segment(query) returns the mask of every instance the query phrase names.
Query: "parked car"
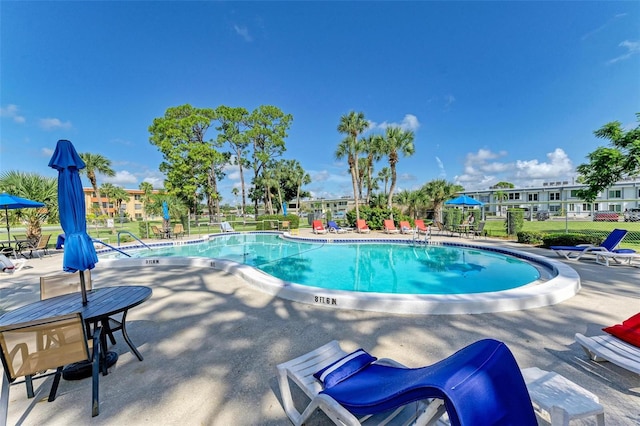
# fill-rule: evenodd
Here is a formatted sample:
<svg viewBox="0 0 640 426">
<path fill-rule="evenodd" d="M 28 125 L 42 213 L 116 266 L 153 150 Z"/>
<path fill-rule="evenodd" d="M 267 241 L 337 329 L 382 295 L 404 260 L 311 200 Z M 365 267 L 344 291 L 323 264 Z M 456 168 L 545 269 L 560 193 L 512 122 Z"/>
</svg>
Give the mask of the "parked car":
<svg viewBox="0 0 640 426">
<path fill-rule="evenodd" d="M 594 221 L 606 221 L 615 222 L 619 221 L 619 215 L 617 212 L 607 211 L 603 211 L 599 212 L 595 212 L 594 217 Z"/>
<path fill-rule="evenodd" d="M 549 211 L 545 210 L 541 210 L 536 213 L 536 217 L 538 221 L 544 221 L 549 219 L 550 215 Z"/>
<path fill-rule="evenodd" d="M 624 211 L 624 221 L 627 222 L 631 222 L 640 221 L 640 208 L 632 208 Z"/>
</svg>

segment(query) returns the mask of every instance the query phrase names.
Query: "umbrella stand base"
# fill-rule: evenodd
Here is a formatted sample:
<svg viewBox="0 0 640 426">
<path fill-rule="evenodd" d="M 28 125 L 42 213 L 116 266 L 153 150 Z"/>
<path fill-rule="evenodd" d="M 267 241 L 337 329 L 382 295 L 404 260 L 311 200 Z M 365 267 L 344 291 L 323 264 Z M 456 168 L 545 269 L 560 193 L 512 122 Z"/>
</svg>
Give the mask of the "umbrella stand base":
<svg viewBox="0 0 640 426">
<path fill-rule="evenodd" d="M 86 378 L 92 377 L 92 363 L 89 361 L 83 361 L 71 364 L 64 367 L 62 374 L 63 379 L 70 381 L 75 380 L 80 380 Z M 107 369 L 113 366 L 117 362 L 118 358 L 118 353 L 110 351 L 106 353 L 106 359 Z M 103 362 L 101 359 L 100 363 L 101 371 Z"/>
</svg>

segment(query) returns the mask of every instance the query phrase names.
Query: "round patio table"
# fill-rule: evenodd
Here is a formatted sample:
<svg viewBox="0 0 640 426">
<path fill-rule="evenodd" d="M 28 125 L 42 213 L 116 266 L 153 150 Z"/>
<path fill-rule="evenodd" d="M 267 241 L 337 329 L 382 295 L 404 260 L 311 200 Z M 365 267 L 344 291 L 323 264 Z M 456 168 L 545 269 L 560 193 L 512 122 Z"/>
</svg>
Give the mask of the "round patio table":
<svg viewBox="0 0 640 426">
<path fill-rule="evenodd" d="M 114 286 L 94 289 L 87 292 L 87 304 L 83 305 L 81 296 L 79 292 L 62 295 L 28 304 L 6 313 L 0 317 L 0 327 L 34 320 L 79 312 L 81 313 L 88 329 L 93 324 L 100 322 L 108 325 L 108 318 L 113 315 L 123 313 L 122 322 L 122 334 L 126 342 L 139 360 L 144 359 L 130 339 L 126 330 L 126 317 L 128 310 L 142 303 L 150 298 L 152 294 L 151 288 L 144 286 Z M 101 334 L 101 346 L 106 349 L 106 333 Z"/>
</svg>

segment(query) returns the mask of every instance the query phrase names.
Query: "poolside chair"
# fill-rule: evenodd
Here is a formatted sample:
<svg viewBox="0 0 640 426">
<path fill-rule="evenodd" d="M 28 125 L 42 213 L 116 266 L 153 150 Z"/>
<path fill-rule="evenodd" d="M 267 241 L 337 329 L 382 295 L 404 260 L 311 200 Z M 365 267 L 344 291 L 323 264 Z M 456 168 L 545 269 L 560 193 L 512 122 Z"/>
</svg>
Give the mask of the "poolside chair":
<svg viewBox="0 0 640 426">
<path fill-rule="evenodd" d="M 155 225 L 152 225 L 151 228 L 154 237 L 159 238 L 161 239 L 165 237 L 165 233 L 162 231 L 161 231 L 159 227 Z"/>
<path fill-rule="evenodd" d="M 522 375 L 514 357 L 505 344 L 496 340 L 486 339 L 471 344 L 445 359 L 432 365 L 420 368 L 407 368 L 395 361 L 387 359 L 378 360 L 361 349 L 349 354 L 342 350 L 337 341 L 333 341 L 311 352 L 277 366 L 279 387 L 285 411 L 294 425 L 302 425 L 318 408 L 337 424 L 348 425 L 373 424 L 432 424 L 446 412 L 452 425 L 514 424 L 523 425 L 537 425 L 533 407 Z M 297 409 L 292 395 L 291 382 L 304 392 L 310 401 L 302 412 Z"/>
<path fill-rule="evenodd" d="M 470 230 L 470 232 L 473 238 L 482 236 L 486 236 L 486 231 L 484 231 L 485 223 L 487 222 L 482 221 L 480 222 L 479 222 L 477 227 Z"/>
<path fill-rule="evenodd" d="M 23 252 L 29 250 L 28 258 L 33 258 L 34 252 L 40 259 L 44 255 L 48 255 L 48 245 L 51 235 L 46 235 L 42 234 L 37 240 L 31 240 L 19 242 L 17 244 L 17 250 L 22 256 L 27 257 Z"/>
<path fill-rule="evenodd" d="M 626 320 L 623 323 L 608 327 L 602 329 L 610 334 L 588 337 L 578 333 L 575 334 L 576 342 L 580 344 L 590 359 L 597 362 L 608 361 L 636 374 L 640 374 L 640 313 Z"/>
<path fill-rule="evenodd" d="M 425 234 L 428 232 L 428 228 L 427 227 L 424 223 L 424 220 L 420 219 L 415 219 L 414 222 L 415 226 L 417 229 L 419 233 L 421 233 Z"/>
<path fill-rule="evenodd" d="M 346 231 L 346 230 L 342 228 L 334 221 L 328 221 L 328 231 L 331 233 L 338 233 L 338 234 L 347 232 Z"/>
<path fill-rule="evenodd" d="M 384 220 L 384 233 L 394 234 L 399 232 L 400 231 L 396 228 L 393 220 L 387 219 L 388 220 Z"/>
<path fill-rule="evenodd" d="M 98 398 L 100 359 L 101 348 L 100 341 L 101 327 L 96 328 L 90 338 L 92 343 L 90 349 L 87 339 L 87 332 L 83 318 L 80 312 L 0 327 L 0 353 L 6 381 L 17 384 L 16 379 L 24 376 L 27 389 L 27 394 L 29 398 L 35 397 L 32 380 L 55 375 L 49 395 L 48 402 L 54 401 L 64 366 L 70 364 L 83 361 L 91 361 L 93 382 L 92 416 L 96 417 L 99 413 L 99 398 Z M 9 386 L 3 386 L 0 401 L 8 401 Z M 43 335 L 53 336 L 56 338 L 43 345 Z M 56 369 L 53 373 L 46 371 Z"/>
<path fill-rule="evenodd" d="M 414 229 L 412 228 L 411 227 L 408 221 L 400 221 L 399 223 L 400 229 L 400 233 L 405 234 L 412 234 L 414 233 Z"/>
<path fill-rule="evenodd" d="M 220 225 L 221 232 L 225 233 L 226 232 L 233 232 L 235 231 L 233 227 L 228 222 L 224 221 L 226 222 L 221 222 Z"/>
<path fill-rule="evenodd" d="M 442 233 L 448 232 L 446 225 L 443 223 L 438 221 L 434 221 L 433 223 L 435 226 L 435 227 L 439 234 L 444 234 Z"/>
<path fill-rule="evenodd" d="M 3 272 L 9 273 L 13 273 L 22 269 L 26 263 L 28 259 L 11 259 L 4 254 L 0 253 L 0 267 Z"/>
<path fill-rule="evenodd" d="M 632 249 L 616 249 L 611 252 L 603 251 L 595 251 L 595 262 L 599 264 L 604 265 L 608 267 L 611 265 L 611 261 L 613 261 L 617 264 L 625 264 L 633 267 L 633 260 L 637 260 L 640 259 L 640 253 L 639 253 Z"/>
<path fill-rule="evenodd" d="M 357 232 L 362 233 L 370 233 L 370 229 L 364 219 L 360 219 L 356 220 L 356 228 Z"/>
<path fill-rule="evenodd" d="M 322 220 L 313 220 L 312 225 L 313 233 L 316 234 L 323 234 L 327 233 L 327 231 L 324 227 L 321 221 Z"/>
<path fill-rule="evenodd" d="M 573 246 L 550 246 L 550 249 L 555 251 L 559 256 L 563 256 L 567 259 L 579 259 L 586 254 L 598 252 L 614 252 L 616 248 L 624 238 L 629 231 L 622 229 L 614 229 L 599 246 L 591 245 L 589 244 Z M 621 253 L 628 253 L 628 251 L 621 251 Z"/>
<path fill-rule="evenodd" d="M 174 225 L 172 232 L 173 236 L 177 238 L 178 237 L 182 237 L 185 235 L 185 231 L 183 225 L 180 223 L 178 223 Z"/>
<path fill-rule="evenodd" d="M 79 293 L 81 290 L 80 273 L 84 274 L 85 288 L 88 291 L 92 290 L 92 285 L 91 270 L 88 269 L 81 272 L 77 271 L 73 273 L 62 273 L 44 276 L 40 276 L 40 299 L 43 300 L 66 294 L 75 293 Z M 108 335 L 112 344 L 117 344 L 113 332 L 123 329 L 122 323 L 123 319 L 117 319 L 111 316 L 101 322 L 103 326 L 105 335 Z"/>
</svg>

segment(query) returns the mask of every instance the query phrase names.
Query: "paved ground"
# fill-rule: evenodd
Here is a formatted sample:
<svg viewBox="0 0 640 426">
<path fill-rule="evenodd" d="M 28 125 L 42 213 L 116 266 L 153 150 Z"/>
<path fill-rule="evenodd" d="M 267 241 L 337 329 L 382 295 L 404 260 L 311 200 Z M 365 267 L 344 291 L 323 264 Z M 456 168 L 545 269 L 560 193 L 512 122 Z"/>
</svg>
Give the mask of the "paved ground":
<svg viewBox="0 0 640 426">
<path fill-rule="evenodd" d="M 601 327 L 623 321 L 640 310 L 640 269 L 626 266 L 605 267 L 588 260 L 567 262 L 581 274 L 583 289 L 578 295 L 558 305 L 524 311 L 475 315 L 429 316 L 406 316 L 357 311 L 341 311 L 295 303 L 266 295 L 233 276 L 207 269 L 164 267 L 106 268 L 99 263 L 93 273 L 94 287 L 113 285 L 142 284 L 153 287 L 153 298 L 129 312 L 129 333 L 146 359 L 140 363 L 121 340 L 112 349 L 120 353 L 120 359 L 109 375 L 100 378 L 100 415 L 92 419 L 90 415 L 91 381 L 61 382 L 56 402 L 45 402 L 52 379 L 35 382 L 39 392 L 34 400 L 27 400 L 23 384 L 11 387 L 8 424 L 35 425 L 49 424 L 276 425 L 290 424 L 280 403 L 275 366 L 334 339 L 339 340 L 348 351 L 361 347 L 380 357 L 389 357 L 414 367 L 430 364 L 479 339 L 492 338 L 504 341 L 513 352 L 522 368 L 534 366 L 559 373 L 598 395 L 604 406 L 608 425 L 640 425 L 640 377 L 608 363 L 591 363 L 573 339 L 576 331 L 587 335 L 601 334 Z M 27 267 L 14 274 L 0 276 L 0 313 L 38 299 L 38 276 L 61 271 L 62 254 L 56 253 L 43 259 L 30 260 Z M 547 249 L 525 248 L 538 254 L 557 257 Z M 488 244 L 498 244 L 521 248 L 518 244 L 484 240 Z M 326 424 L 327 420 L 318 414 L 311 424 Z M 372 236 L 386 238 L 384 234 L 373 231 Z"/>
</svg>

